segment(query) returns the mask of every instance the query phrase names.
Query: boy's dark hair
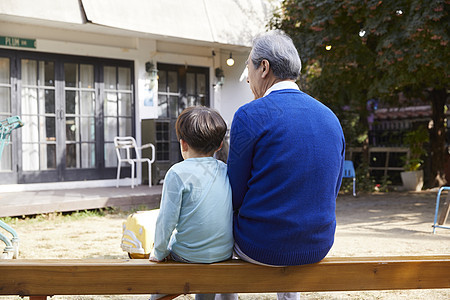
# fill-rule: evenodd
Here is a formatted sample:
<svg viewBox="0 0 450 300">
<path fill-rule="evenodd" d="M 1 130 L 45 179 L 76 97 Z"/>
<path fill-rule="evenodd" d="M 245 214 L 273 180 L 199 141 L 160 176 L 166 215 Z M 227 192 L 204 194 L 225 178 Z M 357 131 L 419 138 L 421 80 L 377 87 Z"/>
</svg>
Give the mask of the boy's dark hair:
<svg viewBox="0 0 450 300">
<path fill-rule="evenodd" d="M 185 109 L 178 117 L 176 123 L 176 132 L 178 140 L 183 139 L 191 147 L 196 151 L 204 154 L 208 154 L 218 149 L 220 146 L 226 133 L 227 125 L 219 113 L 214 109 L 202 106 L 193 106 Z"/>
</svg>

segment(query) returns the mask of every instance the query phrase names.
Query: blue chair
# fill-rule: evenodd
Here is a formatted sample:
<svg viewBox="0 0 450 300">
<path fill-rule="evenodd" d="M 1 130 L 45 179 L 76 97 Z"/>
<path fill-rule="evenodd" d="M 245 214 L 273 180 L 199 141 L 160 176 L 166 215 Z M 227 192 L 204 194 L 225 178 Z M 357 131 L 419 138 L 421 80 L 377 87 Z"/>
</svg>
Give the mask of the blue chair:
<svg viewBox="0 0 450 300">
<path fill-rule="evenodd" d="M 352 161 L 348 160 L 345 160 L 344 163 L 343 178 L 353 178 L 353 196 L 357 197 L 356 196 L 356 181 L 354 165 L 353 165 Z"/>
<path fill-rule="evenodd" d="M 438 191 L 436 202 L 435 214 L 433 228 L 433 234 L 435 234 L 436 230 L 436 228 L 439 228 L 450 229 L 450 227 L 449 226 L 445 226 L 445 222 L 447 218 L 449 212 L 450 206 L 444 207 L 445 212 L 442 212 L 442 216 L 438 223 L 438 219 L 439 205 L 441 194 L 444 190 L 449 192 L 449 194 L 447 194 L 447 202 L 450 198 L 450 186 L 442 186 Z"/>
</svg>

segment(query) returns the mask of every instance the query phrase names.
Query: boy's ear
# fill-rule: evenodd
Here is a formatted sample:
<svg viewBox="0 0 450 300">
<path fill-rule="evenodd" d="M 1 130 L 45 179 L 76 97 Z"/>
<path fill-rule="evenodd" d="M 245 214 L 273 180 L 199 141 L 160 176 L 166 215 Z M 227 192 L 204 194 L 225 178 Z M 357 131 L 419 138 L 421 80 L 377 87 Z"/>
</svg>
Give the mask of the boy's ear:
<svg viewBox="0 0 450 300">
<path fill-rule="evenodd" d="M 218 149 L 214 151 L 217 152 L 221 150 L 223 146 L 223 141 L 222 141 Z"/>
<path fill-rule="evenodd" d="M 188 151 L 189 147 L 188 143 L 186 142 L 182 139 L 180 139 L 180 143 L 182 151 L 184 152 Z"/>
</svg>

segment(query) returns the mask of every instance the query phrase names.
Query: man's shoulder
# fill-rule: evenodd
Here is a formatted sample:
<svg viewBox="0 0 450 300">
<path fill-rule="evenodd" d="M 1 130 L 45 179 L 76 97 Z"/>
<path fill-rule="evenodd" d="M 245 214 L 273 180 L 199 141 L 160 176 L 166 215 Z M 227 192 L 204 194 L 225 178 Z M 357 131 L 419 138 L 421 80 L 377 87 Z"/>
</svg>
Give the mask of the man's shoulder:
<svg viewBox="0 0 450 300">
<path fill-rule="evenodd" d="M 236 113 L 239 115 L 240 114 L 251 114 L 259 111 L 262 109 L 270 109 L 269 104 L 267 100 L 270 99 L 269 95 L 262 97 L 251 101 L 243 105 L 238 109 Z"/>
<path fill-rule="evenodd" d="M 246 115 L 250 116 L 255 115 L 262 117 L 267 116 L 271 116 L 278 111 L 282 112 L 281 111 L 285 109 L 284 107 L 290 103 L 289 99 L 299 99 L 304 97 L 313 98 L 307 94 L 295 89 L 285 89 L 273 91 L 264 97 L 262 97 L 254 100 L 240 107 L 236 113 L 237 116 Z"/>
</svg>

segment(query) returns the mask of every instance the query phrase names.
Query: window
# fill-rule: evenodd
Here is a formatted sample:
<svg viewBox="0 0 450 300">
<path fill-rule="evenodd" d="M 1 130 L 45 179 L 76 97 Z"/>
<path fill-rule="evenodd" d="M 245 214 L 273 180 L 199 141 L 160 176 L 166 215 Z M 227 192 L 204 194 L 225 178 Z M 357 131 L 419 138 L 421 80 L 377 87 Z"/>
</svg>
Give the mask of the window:
<svg viewBox="0 0 450 300">
<path fill-rule="evenodd" d="M 168 123 L 162 122 L 157 122 L 156 125 L 156 141 L 157 139 L 156 149 L 158 149 L 156 155 L 156 160 L 161 161 L 168 161 L 170 156 L 169 155 L 169 127 Z"/>
<path fill-rule="evenodd" d="M 114 147 L 114 136 L 131 136 L 133 127 L 132 121 L 133 119 L 133 111 L 131 73 L 131 69 L 126 67 L 106 66 L 104 68 L 104 126 L 105 148 L 105 167 L 117 167 L 117 159 Z"/>
<path fill-rule="evenodd" d="M 95 119 L 96 95 L 94 85 L 94 66 L 87 64 L 64 63 L 65 90 L 65 130 L 66 140 L 65 144 L 66 152 L 66 168 L 95 168 L 96 164 L 95 147 Z"/>
<path fill-rule="evenodd" d="M 11 84 L 10 59 L 8 58 L 0 57 L 0 114 L 0 121 L 12 116 L 11 107 Z M 11 145 L 9 144 L 4 146 L 3 153 L 0 158 L 0 171 L 12 171 L 12 154 Z"/>
<path fill-rule="evenodd" d="M 52 169 L 56 169 L 56 128 L 55 89 L 55 71 L 54 62 L 42 60 L 21 59 L 21 77 L 22 81 L 21 88 L 22 120 L 27 125 L 22 128 L 22 158 L 24 171 L 32 171 Z"/>
<path fill-rule="evenodd" d="M 207 68 L 162 64 L 158 64 L 158 118 L 155 125 L 156 131 L 156 161 L 155 166 L 159 173 L 155 174 L 157 180 L 162 179 L 170 166 L 178 162 L 182 159 L 180 152 L 179 142 L 176 136 L 175 129 L 175 122 L 180 113 L 186 108 L 192 106 L 200 105 L 209 106 L 208 82 L 209 80 L 209 69 Z"/>
</svg>

